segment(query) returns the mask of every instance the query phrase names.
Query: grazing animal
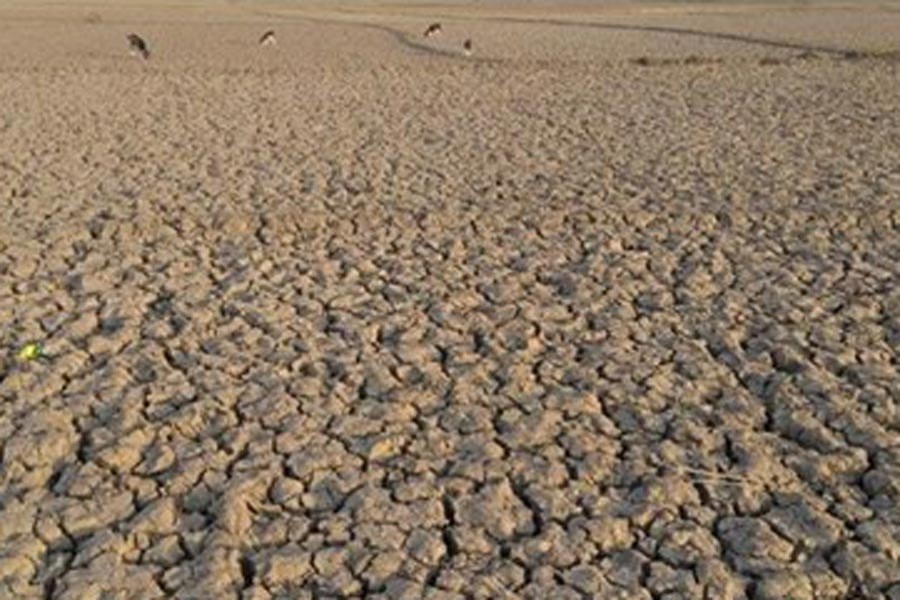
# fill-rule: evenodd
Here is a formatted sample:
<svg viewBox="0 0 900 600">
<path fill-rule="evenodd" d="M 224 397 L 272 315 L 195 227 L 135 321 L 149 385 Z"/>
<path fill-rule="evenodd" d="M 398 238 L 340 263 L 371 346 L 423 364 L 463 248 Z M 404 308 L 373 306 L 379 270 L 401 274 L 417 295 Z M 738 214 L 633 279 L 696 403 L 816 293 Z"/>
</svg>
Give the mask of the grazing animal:
<svg viewBox="0 0 900 600">
<path fill-rule="evenodd" d="M 433 23 L 428 26 L 423 35 L 427 38 L 438 35 L 442 32 L 442 27 L 440 23 Z"/>
<path fill-rule="evenodd" d="M 150 53 L 147 43 L 139 36 L 136 34 L 132 33 L 127 36 L 130 52 L 134 55 L 139 55 L 145 60 L 149 59 Z"/>
<path fill-rule="evenodd" d="M 261 37 L 259 40 L 259 45 L 262 46 L 276 45 L 277 43 L 274 30 L 267 30 Z"/>
<path fill-rule="evenodd" d="M 471 56 L 472 50 L 472 43 L 471 39 L 466 39 L 463 44 L 463 51 L 466 56 Z"/>
</svg>

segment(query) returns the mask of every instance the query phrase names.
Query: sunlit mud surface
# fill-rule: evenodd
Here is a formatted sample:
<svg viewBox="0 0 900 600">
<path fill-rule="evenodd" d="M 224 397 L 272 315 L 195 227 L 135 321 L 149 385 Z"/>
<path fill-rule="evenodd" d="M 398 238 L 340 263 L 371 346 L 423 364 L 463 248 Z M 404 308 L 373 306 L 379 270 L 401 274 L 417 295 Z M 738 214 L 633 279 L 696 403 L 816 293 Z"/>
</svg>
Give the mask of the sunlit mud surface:
<svg viewBox="0 0 900 600">
<path fill-rule="evenodd" d="M 561 11 L 403 7 L 317 10 L 295 6 L 78 10 L 21 5 L 0 11 L 0 599 L 310 598 L 765 599 L 900 598 L 900 79 L 900 10 L 882 7 L 777 10 L 763 8 Z M 139 31 L 151 48 L 148 62 L 128 55 L 125 35 Z M 277 46 L 256 44 L 268 27 L 277 31 Z M 444 24 L 441 36 L 420 35 L 435 20 Z"/>
</svg>

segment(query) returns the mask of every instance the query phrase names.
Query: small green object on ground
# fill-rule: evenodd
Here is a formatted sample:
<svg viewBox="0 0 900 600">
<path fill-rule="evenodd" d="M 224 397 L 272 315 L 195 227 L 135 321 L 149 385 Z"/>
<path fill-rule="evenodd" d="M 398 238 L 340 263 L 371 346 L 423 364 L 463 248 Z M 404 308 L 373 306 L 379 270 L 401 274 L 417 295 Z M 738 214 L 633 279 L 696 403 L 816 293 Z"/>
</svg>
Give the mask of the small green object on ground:
<svg viewBox="0 0 900 600">
<path fill-rule="evenodd" d="M 18 358 L 23 361 L 32 361 L 44 357 L 44 351 L 43 346 L 39 343 L 29 343 L 24 345 L 18 353 Z"/>
</svg>

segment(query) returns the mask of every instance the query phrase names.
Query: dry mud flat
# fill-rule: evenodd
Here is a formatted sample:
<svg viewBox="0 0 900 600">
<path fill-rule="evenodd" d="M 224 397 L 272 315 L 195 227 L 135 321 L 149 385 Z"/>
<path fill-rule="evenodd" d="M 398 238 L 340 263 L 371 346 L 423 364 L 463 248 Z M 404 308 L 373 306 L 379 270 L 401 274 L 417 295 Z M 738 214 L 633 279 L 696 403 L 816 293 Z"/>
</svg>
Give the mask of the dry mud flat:
<svg viewBox="0 0 900 600">
<path fill-rule="evenodd" d="M 0 339 L 6 350 L 0 376 L 0 599 L 309 598 L 900 599 L 900 374 L 900 73 L 889 43 L 900 31 L 900 13 L 887 5 L 867 9 L 613 12 L 585 16 L 614 27 L 519 22 L 516 13 L 444 17 L 445 37 L 426 42 L 417 35 L 432 18 L 424 9 L 314 13 L 291 9 L 144 10 L 7 7 L 0 11 Z M 147 65 L 126 56 L 124 35 L 134 29 L 148 37 L 155 55 Z M 15 350 L 31 340 L 44 342 L 44 359 L 16 361 Z M 278 30 L 279 47 L 262 54 L 254 42 L 268 25 Z M 470 35 L 477 55 L 465 61 L 456 49 Z"/>
</svg>

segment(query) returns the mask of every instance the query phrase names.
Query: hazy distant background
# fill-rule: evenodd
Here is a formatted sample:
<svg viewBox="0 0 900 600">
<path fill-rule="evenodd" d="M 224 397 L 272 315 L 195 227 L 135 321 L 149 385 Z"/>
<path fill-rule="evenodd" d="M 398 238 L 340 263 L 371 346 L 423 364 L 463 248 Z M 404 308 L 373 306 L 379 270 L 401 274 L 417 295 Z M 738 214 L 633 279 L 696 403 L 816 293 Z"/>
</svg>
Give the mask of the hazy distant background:
<svg viewBox="0 0 900 600">
<path fill-rule="evenodd" d="M 842 5 L 849 8 L 863 5 L 900 6 L 900 0 L 790 0 L 784 1 L 762 0 L 0 0 L 0 5 L 39 6 L 58 5 L 108 6 L 131 5 L 164 6 L 173 7 L 192 5 L 244 4 L 291 5 L 301 4 L 323 6 L 359 5 L 416 7 L 423 6 L 464 6 L 468 7 L 499 6 L 509 7 L 543 5 L 549 6 L 572 5 L 604 7 L 612 7 L 638 4 L 642 5 L 675 6 L 694 5 L 698 6 L 723 5 L 769 5 L 776 7 L 827 5 Z"/>
</svg>

